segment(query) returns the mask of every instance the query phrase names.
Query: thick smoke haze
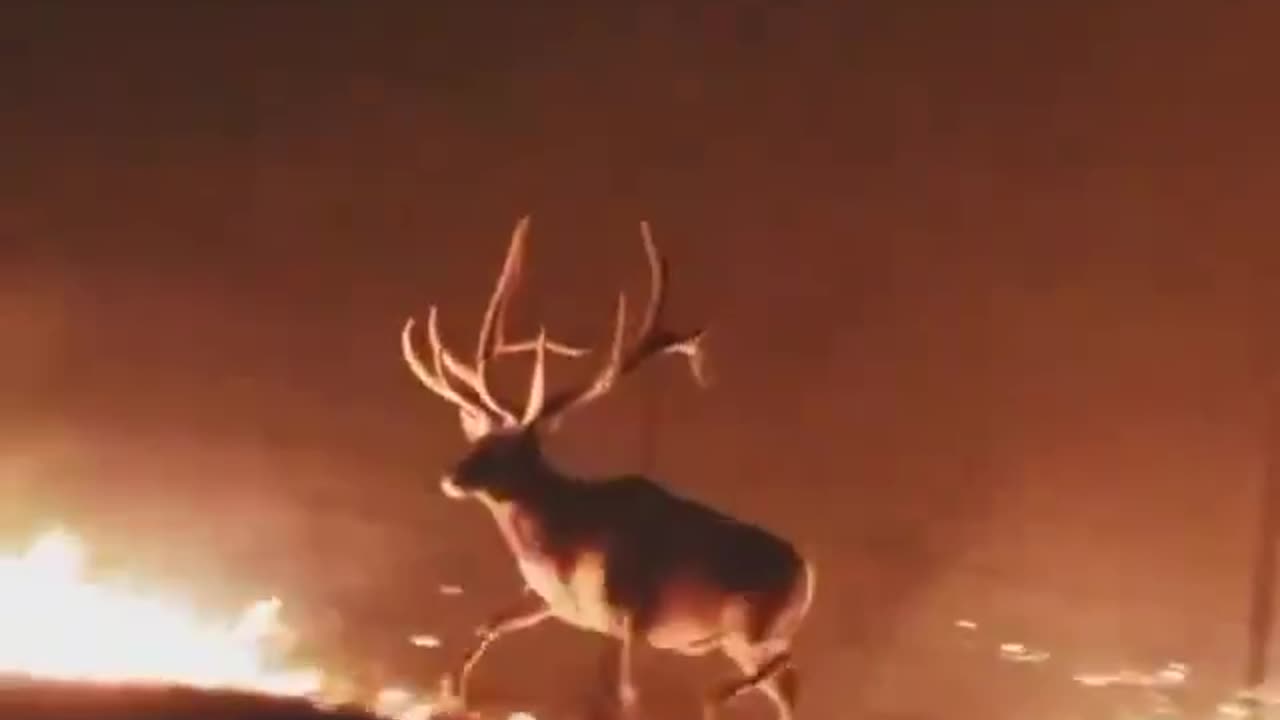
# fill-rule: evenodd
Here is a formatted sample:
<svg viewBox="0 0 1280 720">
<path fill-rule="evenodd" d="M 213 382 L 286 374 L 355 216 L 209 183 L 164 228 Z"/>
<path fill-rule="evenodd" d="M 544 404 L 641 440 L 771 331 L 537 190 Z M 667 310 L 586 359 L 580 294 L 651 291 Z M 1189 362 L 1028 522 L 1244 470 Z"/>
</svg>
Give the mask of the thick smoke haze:
<svg viewBox="0 0 1280 720">
<path fill-rule="evenodd" d="M 819 600 L 801 644 L 806 716 L 1015 716 L 1077 691 L 964 650 L 953 620 L 972 617 L 994 644 L 1013 639 L 1052 648 L 1062 667 L 1190 662 L 1209 699 L 1240 678 L 1259 485 L 1265 465 L 1276 224 L 1270 196 L 1280 179 L 1272 5 L 919 2 L 581 6 L 269 3 L 248 4 L 14 3 L 0 12 L 0 330 L 0 542 L 18 543 L 53 521 L 76 528 L 113 564 L 229 605 L 276 592 L 319 655 L 356 674 L 431 684 L 473 627 L 517 591 L 517 576 L 487 515 L 442 499 L 435 479 L 465 448 L 453 411 L 414 383 L 396 347 L 403 319 L 439 302 L 448 341 L 468 347 L 507 238 L 519 215 L 533 214 L 529 270 L 513 322 L 579 343 L 603 342 L 617 288 L 640 300 L 646 283 L 638 222 L 647 218 L 672 264 L 672 321 L 709 324 L 714 386 L 699 391 L 678 362 L 660 363 L 568 422 L 551 444 L 558 463 L 581 474 L 650 470 L 671 486 L 794 537 L 820 564 Z M 582 699 L 594 688 L 606 643 L 551 625 L 500 643 L 477 676 L 478 692 Z M 649 652 L 640 657 L 643 690 L 683 709 L 728 663 L 667 661 Z M 405 638 L 425 630 L 444 637 L 444 651 L 417 650 Z M 590 363 L 557 362 L 552 382 L 581 377 Z M 517 393 L 528 368 L 514 359 L 501 377 Z M 464 586 L 462 598 L 439 594 L 442 582 Z"/>
</svg>

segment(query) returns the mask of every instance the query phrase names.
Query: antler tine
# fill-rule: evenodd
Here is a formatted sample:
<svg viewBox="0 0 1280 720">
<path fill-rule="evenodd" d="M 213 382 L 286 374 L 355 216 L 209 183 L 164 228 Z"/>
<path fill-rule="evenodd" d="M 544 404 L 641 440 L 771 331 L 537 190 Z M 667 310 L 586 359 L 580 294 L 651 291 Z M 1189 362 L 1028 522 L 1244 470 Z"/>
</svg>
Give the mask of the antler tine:
<svg viewBox="0 0 1280 720">
<path fill-rule="evenodd" d="M 628 372 L 650 357 L 660 354 L 669 353 L 683 354 L 688 358 L 691 372 L 698 384 L 705 387 L 708 383 L 705 372 L 705 355 L 702 343 L 706 330 L 702 328 L 684 333 L 676 333 L 660 327 L 667 298 L 668 264 L 655 243 L 648 221 L 641 221 L 641 232 L 650 272 L 650 299 L 644 315 L 636 344 L 623 362 L 622 373 Z"/>
<path fill-rule="evenodd" d="M 496 352 L 503 332 L 499 321 L 505 319 L 505 311 L 510 291 L 518 280 L 523 266 L 525 246 L 530 219 L 527 215 L 520 218 L 513 231 L 500 272 L 488 301 L 477 340 L 475 360 L 475 367 L 478 371 Z"/>
<path fill-rule="evenodd" d="M 506 424 L 517 423 L 514 411 L 495 396 L 489 388 L 487 370 L 489 364 L 496 356 L 536 351 L 540 341 L 543 345 L 543 352 L 569 357 L 577 357 L 587 354 L 589 350 L 547 338 L 510 342 L 505 339 L 507 309 L 523 269 L 530 217 L 526 215 L 519 220 L 513 232 L 501 270 L 487 304 L 477 340 L 474 365 L 467 366 L 445 348 L 440 355 L 445 369 L 472 389 L 484 405 Z"/>
<path fill-rule="evenodd" d="M 478 338 L 473 367 L 465 364 L 443 345 L 439 334 L 437 306 L 431 305 L 428 320 L 428 337 L 431 347 L 430 365 L 422 359 L 414 346 L 412 335 L 415 325 L 414 317 L 407 320 L 400 337 L 404 359 L 420 382 L 434 393 L 455 405 L 464 413 L 464 419 L 474 420 L 482 430 L 498 422 L 511 426 L 519 424 L 514 412 L 495 397 L 489 388 L 487 372 L 488 364 L 496 355 L 535 351 L 538 356 L 538 374 L 545 373 L 545 355 L 550 353 L 573 357 L 585 355 L 589 350 L 550 340 L 544 328 L 536 339 L 512 343 L 505 340 L 505 318 L 511 295 L 519 279 L 524 260 L 525 246 L 530 217 L 526 215 L 519 220 L 513 232 L 501 271 L 487 303 Z M 449 383 L 449 374 L 466 384 L 471 396 L 461 393 Z M 539 376 L 537 406 L 541 406 L 545 380 Z"/>
<path fill-rule="evenodd" d="M 545 342 L 545 351 L 550 354 L 574 358 L 581 357 L 589 353 L 589 349 L 567 344 L 548 338 Z M 537 339 L 531 339 L 522 341 L 509 342 L 501 341 L 495 349 L 495 355 L 519 354 L 537 351 Z"/>
<path fill-rule="evenodd" d="M 706 386 L 705 360 L 702 342 L 705 336 L 705 329 L 701 328 L 683 333 L 674 332 L 662 326 L 667 297 L 668 264 L 653 238 L 648 222 L 641 221 L 641 230 L 650 276 L 650 295 L 636 340 L 621 362 L 620 373 L 625 374 L 631 372 L 644 362 L 657 355 L 673 353 L 685 355 L 689 361 L 691 371 L 699 385 Z"/>
<path fill-rule="evenodd" d="M 507 309 L 520 279 L 518 270 L 511 280 L 504 296 L 498 307 L 494 324 L 495 340 L 494 355 L 518 354 L 537 351 L 539 341 L 537 337 L 521 341 L 508 341 L 505 336 Z M 580 357 L 590 352 L 589 348 L 583 348 L 556 341 L 548 337 L 542 340 L 545 352 L 566 357 Z"/>
<path fill-rule="evenodd" d="M 619 293 L 617 300 L 613 333 L 605 363 L 590 384 L 581 388 L 563 391 L 539 403 L 538 412 L 526 412 L 524 421 L 526 425 L 541 421 L 554 424 L 558 418 L 571 408 L 586 404 L 608 393 L 623 373 L 623 343 L 627 311 L 626 293 Z"/>
<path fill-rule="evenodd" d="M 537 337 L 521 341 L 507 341 L 506 336 L 506 318 L 511 299 L 521 278 L 524 267 L 528 230 L 531 218 L 526 215 L 520 219 L 514 232 L 502 270 L 486 310 L 485 317 L 477 347 L 477 368 L 482 352 L 485 362 L 498 355 L 536 352 L 539 341 Z M 570 357 L 579 357 L 589 353 L 589 349 L 560 342 L 548 337 L 543 340 L 545 352 Z"/>
<path fill-rule="evenodd" d="M 522 425 L 528 425 L 541 413 L 545 398 L 545 362 L 547 351 L 547 334 L 544 326 L 534 341 L 535 360 Z"/>
<path fill-rule="evenodd" d="M 668 273 L 668 266 L 666 260 L 658 250 L 652 235 L 651 229 L 647 221 L 641 221 L 640 228 L 650 274 L 650 299 L 643 316 L 641 327 L 640 336 L 645 337 L 652 332 L 666 304 L 666 292 Z"/>
<path fill-rule="evenodd" d="M 489 361 L 495 356 L 501 332 L 499 322 L 505 313 L 505 305 L 511 288 L 517 279 L 523 263 L 524 249 L 530 218 L 526 215 L 519 220 L 513 232 L 501 270 L 487 304 L 478 337 L 473 368 L 461 369 L 461 363 L 446 361 L 449 367 L 458 370 L 457 376 L 475 389 L 482 402 L 506 423 L 512 425 L 517 424 L 516 415 L 493 395 L 488 386 L 487 370 Z"/>
<path fill-rule="evenodd" d="M 401 345 L 403 357 L 413 373 L 422 384 L 437 395 L 453 404 L 463 411 L 479 417 L 491 418 L 490 414 L 481 406 L 456 391 L 449 383 L 442 369 L 443 358 L 447 356 L 448 351 L 440 343 L 437 324 L 437 307 L 431 306 L 428 317 L 428 336 L 432 352 L 432 364 L 429 368 L 418 353 L 413 341 L 413 333 L 416 323 L 413 317 L 408 318 L 401 332 Z"/>
<path fill-rule="evenodd" d="M 647 360 L 660 354 L 676 353 L 688 356 L 692 373 L 699 385 L 706 386 L 704 355 L 701 343 L 705 335 L 704 329 L 683 333 L 676 333 L 661 327 L 662 312 L 665 307 L 667 283 L 667 264 L 654 242 L 647 222 L 641 222 L 641 229 L 650 271 L 650 297 L 643 316 L 637 339 L 626 352 L 621 351 L 626 313 L 626 294 L 619 295 L 613 340 L 608 358 L 593 381 L 585 387 L 567 390 L 547 399 L 537 417 L 531 418 L 526 412 L 526 422 L 540 421 L 551 422 L 570 409 L 589 403 L 609 392 L 620 377 L 634 370 Z"/>
</svg>

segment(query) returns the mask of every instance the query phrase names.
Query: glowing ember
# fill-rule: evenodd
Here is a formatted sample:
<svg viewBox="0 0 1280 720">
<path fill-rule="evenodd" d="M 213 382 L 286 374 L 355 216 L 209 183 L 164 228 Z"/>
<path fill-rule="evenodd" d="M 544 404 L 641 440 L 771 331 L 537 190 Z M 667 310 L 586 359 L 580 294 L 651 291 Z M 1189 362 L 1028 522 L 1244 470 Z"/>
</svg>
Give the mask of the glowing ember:
<svg viewBox="0 0 1280 720">
<path fill-rule="evenodd" d="M 1024 663 L 1038 663 L 1046 661 L 1051 655 L 1046 651 L 1031 649 L 1021 643 L 1013 642 L 1007 642 L 1000 645 L 999 652 L 1001 658 L 1009 662 Z"/>
<path fill-rule="evenodd" d="M 410 641 L 414 646 L 424 648 L 439 648 L 442 644 L 440 639 L 436 636 L 428 634 L 419 634 L 411 637 Z"/>
<path fill-rule="evenodd" d="M 59 530 L 43 534 L 20 556 L 0 556 L 0 672 L 54 679 L 102 682 L 164 682 L 203 688 L 231 688 L 281 695 L 306 695 L 320 690 L 324 675 L 313 668 L 282 669 L 273 667 L 272 650 L 277 649 L 285 631 L 277 619 L 281 604 L 276 598 L 255 603 L 232 623 L 207 619 L 181 601 L 90 582 L 83 577 L 84 549 L 76 537 Z"/>
<path fill-rule="evenodd" d="M 1088 687 L 1126 686 L 1155 688 L 1179 686 L 1185 683 L 1189 674 L 1189 668 L 1183 663 L 1172 662 L 1153 673 L 1147 673 L 1130 670 L 1108 673 L 1078 673 L 1073 677 L 1077 682 Z"/>
<path fill-rule="evenodd" d="M 417 697 L 409 691 L 399 688 L 385 688 L 377 694 L 372 707 L 373 712 L 380 717 L 393 718 L 400 720 L 428 720 L 436 709 L 434 704 Z"/>
</svg>

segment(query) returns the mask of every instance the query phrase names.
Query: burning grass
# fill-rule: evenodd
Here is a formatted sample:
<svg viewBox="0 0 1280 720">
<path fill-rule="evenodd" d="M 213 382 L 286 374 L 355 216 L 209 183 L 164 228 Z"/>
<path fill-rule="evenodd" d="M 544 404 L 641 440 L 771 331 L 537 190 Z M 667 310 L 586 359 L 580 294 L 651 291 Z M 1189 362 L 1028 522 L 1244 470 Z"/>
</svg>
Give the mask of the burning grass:
<svg viewBox="0 0 1280 720">
<path fill-rule="evenodd" d="M 335 697 L 332 689 L 343 684 L 317 667 L 290 659 L 293 635 L 281 619 L 282 603 L 274 597 L 254 602 L 232 618 L 204 612 L 183 598 L 137 587 L 136 582 L 110 582 L 87 578 L 87 550 L 72 533 L 56 530 L 45 533 L 17 554 L 0 555 L 0 718 L 91 720 L 230 720 L 427 720 L 435 708 L 430 694 L 393 688 L 370 691 L 365 697 Z M 965 618 L 953 623 L 962 645 L 1007 668 L 999 677 L 1019 686 L 1034 686 L 1053 695 L 1072 696 L 1089 710 L 1072 716 L 1100 719 L 1146 717 L 1236 720 L 1248 712 L 1240 694 L 1198 713 L 1182 703 L 1193 674 L 1189 665 L 1174 661 L 1150 671 L 1087 672 L 1067 657 L 987 632 L 985 624 Z M 486 720 L 533 720 L 534 716 L 511 707 L 487 708 Z M 1266 718 L 1280 718 L 1280 704 L 1274 696 L 1258 697 Z M 441 640 L 422 633 L 405 639 L 416 646 L 435 649 Z M 973 667 L 975 656 L 956 657 L 954 667 Z"/>
<path fill-rule="evenodd" d="M 134 587 L 134 583 L 97 581 L 86 576 L 87 549 L 76 536 L 61 529 L 44 533 L 22 552 L 0 558 L 0 717 L 49 717 L 32 713 L 31 707 L 62 708 L 52 716 L 67 717 L 68 708 L 91 707 L 88 717 L 150 717 L 145 708 L 155 706 L 160 717 L 304 717 L 334 703 L 331 679 L 320 668 L 288 659 L 294 637 L 279 617 L 283 603 L 275 597 L 254 602 L 233 618 L 218 617 L 177 596 Z M 370 707 L 363 717 L 425 718 L 432 707 L 428 698 L 409 692 L 385 688 L 358 705 Z M 218 714 L 217 707 L 244 706 L 238 711 Z"/>
<path fill-rule="evenodd" d="M 158 681 L 208 689 L 237 689 L 284 696 L 305 696 L 321 691 L 325 674 L 313 667 L 289 667 L 280 659 L 291 638 L 279 619 L 281 601 L 273 598 L 253 603 L 237 618 L 226 620 L 211 617 L 178 598 L 87 580 L 84 571 L 86 552 L 77 537 L 57 529 L 43 535 L 17 557 L 0 557 L 0 663 L 0 673 L 52 679 L 110 683 L 149 683 Z"/>
<path fill-rule="evenodd" d="M 117 684 L 35 679 L 26 677 L 0 676 L 0 717 L 27 720 L 380 720 L 375 715 L 359 707 L 321 707 L 303 698 L 285 697 L 226 689 L 214 690 L 167 684 L 160 682 Z"/>
</svg>

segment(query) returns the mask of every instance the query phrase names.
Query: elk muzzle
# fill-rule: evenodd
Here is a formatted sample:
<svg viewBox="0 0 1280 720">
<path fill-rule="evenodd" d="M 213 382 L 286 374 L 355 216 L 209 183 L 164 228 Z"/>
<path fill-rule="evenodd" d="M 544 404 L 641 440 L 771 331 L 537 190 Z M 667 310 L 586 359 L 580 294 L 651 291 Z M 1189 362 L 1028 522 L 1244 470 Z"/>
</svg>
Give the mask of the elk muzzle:
<svg viewBox="0 0 1280 720">
<path fill-rule="evenodd" d="M 461 500 L 466 498 L 466 493 L 458 485 L 452 475 L 443 475 L 440 481 L 441 492 L 448 498 L 454 500 Z"/>
</svg>

